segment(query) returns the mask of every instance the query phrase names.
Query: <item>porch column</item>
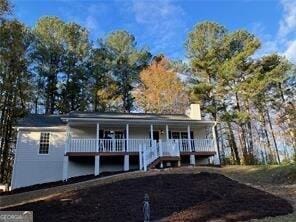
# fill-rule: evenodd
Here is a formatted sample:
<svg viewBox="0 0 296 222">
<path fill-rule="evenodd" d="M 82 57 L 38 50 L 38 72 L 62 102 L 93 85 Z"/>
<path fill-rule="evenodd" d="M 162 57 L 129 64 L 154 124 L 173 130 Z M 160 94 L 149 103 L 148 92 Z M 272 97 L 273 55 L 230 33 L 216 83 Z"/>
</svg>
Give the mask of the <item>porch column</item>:
<svg viewBox="0 0 296 222">
<path fill-rule="evenodd" d="M 124 171 L 129 171 L 129 155 L 124 155 Z"/>
<path fill-rule="evenodd" d="M 64 156 L 63 163 L 63 181 L 67 181 L 68 177 L 68 172 L 69 160 L 69 156 Z"/>
<path fill-rule="evenodd" d="M 192 151 L 191 140 L 190 125 L 187 126 L 188 140 L 188 146 L 191 153 Z M 196 163 L 195 159 L 195 155 L 191 154 L 190 157 L 190 163 L 191 165 L 195 165 L 195 161 Z"/>
<path fill-rule="evenodd" d="M 153 125 L 151 123 L 150 128 L 150 135 L 152 142 L 153 140 Z"/>
<path fill-rule="evenodd" d="M 143 147 L 141 143 L 139 146 L 139 170 L 142 170 L 143 168 Z"/>
<path fill-rule="evenodd" d="M 191 153 L 190 158 L 190 163 L 191 165 L 195 165 L 195 161 L 196 163 L 195 159 L 195 155 L 192 155 Z"/>
<path fill-rule="evenodd" d="M 66 141 L 64 153 L 65 155 L 68 151 L 69 153 L 70 147 L 69 148 L 70 145 L 70 138 L 71 140 L 70 134 L 70 130 L 69 123 L 67 124 L 66 133 Z"/>
<path fill-rule="evenodd" d="M 99 123 L 97 123 L 96 128 L 96 152 L 99 152 L 99 129 L 100 131 Z"/>
<path fill-rule="evenodd" d="M 192 152 L 191 141 L 190 127 L 190 125 L 187 126 L 187 130 L 188 136 L 187 135 L 188 139 L 188 147 L 190 151 L 191 152 Z"/>
<path fill-rule="evenodd" d="M 129 124 L 126 124 L 126 150 L 128 153 L 129 149 Z"/>
<path fill-rule="evenodd" d="M 169 138 L 169 129 L 167 124 L 166 126 L 166 139 L 168 142 Z"/>
<path fill-rule="evenodd" d="M 95 157 L 95 166 L 94 175 L 96 176 L 100 174 L 100 157 L 101 156 L 97 155 Z"/>
</svg>

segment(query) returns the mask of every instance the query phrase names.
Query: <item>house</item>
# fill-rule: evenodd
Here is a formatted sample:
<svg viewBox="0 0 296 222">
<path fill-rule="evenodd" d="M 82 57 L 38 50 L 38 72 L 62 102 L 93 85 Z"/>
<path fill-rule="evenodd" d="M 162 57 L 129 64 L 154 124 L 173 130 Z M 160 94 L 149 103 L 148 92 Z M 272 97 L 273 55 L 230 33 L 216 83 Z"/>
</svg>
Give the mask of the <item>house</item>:
<svg viewBox="0 0 296 222">
<path fill-rule="evenodd" d="M 192 104 L 187 114 L 175 115 L 132 113 L 104 113 L 74 112 L 64 115 L 43 115 L 31 114 L 19 121 L 17 128 L 17 139 L 12 178 L 12 189 L 38 184 L 63 180 L 74 177 L 93 174 L 98 175 L 103 172 L 138 170 L 147 170 L 154 167 L 179 166 L 186 164 L 220 164 L 217 151 L 214 129 L 215 122 L 201 120 L 199 104 Z"/>
</svg>

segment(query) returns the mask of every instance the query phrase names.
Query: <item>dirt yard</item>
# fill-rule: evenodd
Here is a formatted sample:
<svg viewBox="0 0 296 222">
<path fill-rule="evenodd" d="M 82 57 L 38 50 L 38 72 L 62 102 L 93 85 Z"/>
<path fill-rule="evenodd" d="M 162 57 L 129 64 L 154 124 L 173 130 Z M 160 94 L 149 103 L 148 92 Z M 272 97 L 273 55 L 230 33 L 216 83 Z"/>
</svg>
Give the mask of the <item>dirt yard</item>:
<svg viewBox="0 0 296 222">
<path fill-rule="evenodd" d="M 142 203 L 145 192 L 149 194 L 151 206 L 151 215 L 153 220 L 162 221 L 237 221 L 254 219 L 287 214 L 293 211 L 292 205 L 286 200 L 263 191 L 264 189 L 259 190 L 228 178 L 220 174 L 224 174 L 233 178 L 236 176 L 231 167 L 223 169 L 215 168 L 195 168 L 183 168 L 158 171 L 152 171 L 145 174 L 132 173 L 136 176 L 127 176 L 124 178 L 115 179 L 105 183 L 101 179 L 99 183 L 92 182 L 91 186 L 80 187 L 80 189 L 71 189 L 67 192 L 62 192 L 58 195 L 41 200 L 9 208 L 6 210 L 34 210 L 34 221 L 98 221 L 142 221 Z M 242 179 L 244 174 L 238 180 L 248 184 L 246 180 Z M 13 198 L 14 194 L 9 197 Z"/>
</svg>

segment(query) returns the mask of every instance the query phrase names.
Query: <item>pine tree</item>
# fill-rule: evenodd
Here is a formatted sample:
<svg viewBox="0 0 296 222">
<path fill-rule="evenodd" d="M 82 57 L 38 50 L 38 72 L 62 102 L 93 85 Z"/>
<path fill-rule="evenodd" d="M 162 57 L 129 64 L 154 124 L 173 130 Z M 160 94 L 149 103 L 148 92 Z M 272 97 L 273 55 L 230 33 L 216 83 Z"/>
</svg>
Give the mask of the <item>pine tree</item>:
<svg viewBox="0 0 296 222">
<path fill-rule="evenodd" d="M 125 31 L 117 31 L 111 33 L 105 40 L 103 44 L 110 54 L 112 59 L 111 60 L 111 68 L 110 70 L 112 78 L 114 79 L 117 85 L 121 98 L 122 102 L 122 106 L 121 111 L 130 112 L 133 108 L 134 97 L 132 96 L 132 92 L 135 84 L 138 80 L 140 71 L 147 66 L 151 56 L 147 50 L 143 49 L 137 49 L 135 38 L 133 35 Z"/>
<path fill-rule="evenodd" d="M 9 182 L 11 172 L 13 155 L 12 150 L 14 145 L 15 135 L 15 131 L 13 127 L 16 123 L 17 119 L 25 115 L 27 111 L 27 105 L 30 100 L 30 87 L 31 77 L 28 68 L 28 59 L 27 55 L 30 48 L 31 40 L 31 36 L 27 28 L 22 24 L 16 20 L 10 20 L 2 19 L 0 22 L 0 140 L 0 182 Z"/>
</svg>

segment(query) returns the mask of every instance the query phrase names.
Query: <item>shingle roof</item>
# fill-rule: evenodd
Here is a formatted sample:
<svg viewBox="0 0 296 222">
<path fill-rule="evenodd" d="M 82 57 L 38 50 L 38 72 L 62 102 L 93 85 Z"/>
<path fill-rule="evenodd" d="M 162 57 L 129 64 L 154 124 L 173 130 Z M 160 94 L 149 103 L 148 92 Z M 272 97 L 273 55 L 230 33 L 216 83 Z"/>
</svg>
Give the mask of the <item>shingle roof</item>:
<svg viewBox="0 0 296 222">
<path fill-rule="evenodd" d="M 21 119 L 17 122 L 17 126 L 26 127 L 52 127 L 59 126 L 67 124 L 66 123 L 62 121 L 61 116 L 57 115 L 52 115 L 34 114 L 30 114 L 25 117 Z"/>
<path fill-rule="evenodd" d="M 141 121 L 141 120 L 164 121 L 197 121 L 190 119 L 186 114 L 163 114 L 141 113 L 114 113 L 116 112 L 111 113 L 107 112 L 103 113 L 93 112 L 70 112 L 69 114 L 57 115 L 31 114 L 18 121 L 17 126 L 20 127 L 50 127 L 61 126 L 66 124 L 65 120 L 74 118 L 75 119 L 97 119 L 102 120 L 106 119 L 117 120 L 137 120 Z"/>
<path fill-rule="evenodd" d="M 191 120 L 187 115 L 183 114 L 164 114 L 144 113 L 126 113 L 106 112 L 102 113 L 92 112 L 72 112 L 65 116 L 65 118 L 88 118 L 109 119 L 124 119 L 145 120 Z"/>
</svg>

